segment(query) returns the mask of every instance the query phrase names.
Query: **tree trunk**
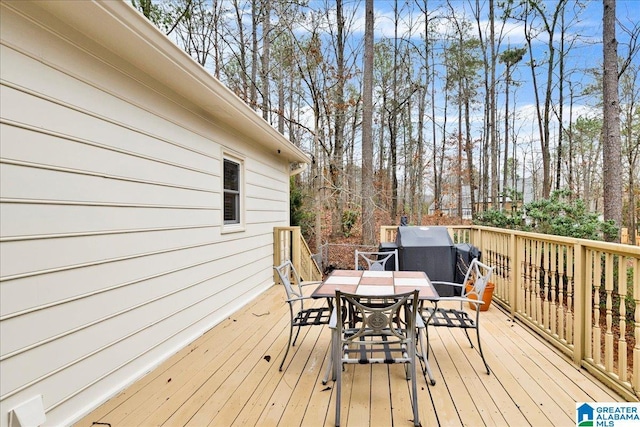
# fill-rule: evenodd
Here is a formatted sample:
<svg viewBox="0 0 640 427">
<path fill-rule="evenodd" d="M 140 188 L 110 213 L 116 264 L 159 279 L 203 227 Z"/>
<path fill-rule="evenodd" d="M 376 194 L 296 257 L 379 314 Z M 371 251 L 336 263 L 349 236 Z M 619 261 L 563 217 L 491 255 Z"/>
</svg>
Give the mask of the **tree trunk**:
<svg viewBox="0 0 640 427">
<path fill-rule="evenodd" d="M 373 194 L 373 134 L 372 130 L 373 102 L 372 94 L 373 90 L 373 44 L 374 28 L 373 0 L 366 0 L 365 9 L 365 23 L 363 91 L 362 146 L 362 243 L 365 245 L 373 244 L 376 240 L 375 235 L 375 224 Z"/>
<path fill-rule="evenodd" d="M 261 71 L 262 91 L 262 117 L 268 122 L 270 122 L 270 50 L 271 24 L 270 20 L 271 10 L 270 0 L 263 0 L 262 14 L 263 20 L 263 42 Z"/>
<path fill-rule="evenodd" d="M 337 24 L 336 47 L 336 83 L 334 95 L 334 146 L 332 156 L 330 163 L 330 169 L 334 198 L 335 207 L 332 212 L 332 234 L 337 235 L 341 233 L 342 229 L 342 215 L 344 210 L 342 189 L 344 156 L 344 130 L 345 116 L 344 112 L 345 106 L 344 97 L 345 75 L 344 50 L 345 49 L 344 30 L 345 21 L 344 20 L 342 6 L 342 0 L 336 0 L 336 18 Z"/>
<path fill-rule="evenodd" d="M 616 30 L 616 5 L 615 0 L 603 0 L 604 11 L 603 16 L 603 42 L 604 64 L 603 91 L 603 134 L 604 138 L 603 145 L 603 172 L 604 194 L 604 219 L 613 221 L 619 228 L 622 223 L 622 184 L 620 124 L 618 90 L 618 64 Z M 616 241 L 620 240 L 619 232 Z"/>
<path fill-rule="evenodd" d="M 435 66 L 435 58 L 434 49 L 430 48 L 431 58 L 430 90 L 431 112 L 431 124 L 432 142 L 433 146 L 432 153 L 433 182 L 434 190 L 434 209 L 436 213 L 442 209 L 441 203 L 442 199 L 442 172 L 441 163 L 439 160 L 439 146 L 437 136 L 437 124 L 435 119 L 436 115 L 435 88 L 436 73 Z M 444 117 L 446 122 L 446 98 L 445 101 L 445 113 Z"/>
<path fill-rule="evenodd" d="M 391 114 L 389 123 L 390 133 L 390 173 L 392 190 L 391 209 L 391 216 L 394 220 L 397 214 L 398 202 L 398 190 L 397 165 L 397 136 L 398 132 L 397 117 L 399 113 L 398 106 L 398 83 L 397 79 L 398 57 L 398 27 L 399 23 L 398 8 L 398 1 L 394 1 L 394 43 L 393 66 L 392 92 L 393 94 Z"/>
<path fill-rule="evenodd" d="M 494 0 L 489 0 L 489 17 L 490 35 L 489 39 L 490 47 L 490 88 L 489 99 L 490 121 L 489 125 L 490 133 L 491 157 L 491 200 L 493 209 L 497 209 L 499 205 L 498 194 L 499 176 L 498 172 L 499 154 L 497 132 L 497 115 L 496 92 L 496 58 L 495 23 Z"/>
<path fill-rule="evenodd" d="M 561 17 L 561 34 L 559 60 L 559 83 L 558 120 L 559 124 L 557 156 L 556 169 L 556 190 L 561 189 L 561 170 L 563 155 L 563 138 L 564 134 L 563 117 L 564 91 L 564 84 L 565 78 L 564 74 L 565 52 L 565 8 L 562 8 Z"/>
<path fill-rule="evenodd" d="M 472 218 L 475 216 L 475 206 L 476 202 L 475 195 L 475 183 L 473 157 L 473 144 L 471 134 L 470 101 L 469 96 L 465 96 L 465 123 L 466 139 L 465 148 L 467 159 L 468 181 L 470 196 L 470 214 Z M 471 91 L 467 87 L 467 92 Z"/>
<path fill-rule="evenodd" d="M 258 51 L 258 39 L 257 32 L 259 17 L 259 11 L 258 2 L 261 0 L 252 0 L 251 4 L 252 6 L 252 59 L 250 89 L 250 99 L 249 104 L 255 111 L 257 108 L 257 80 L 259 52 Z"/>
<path fill-rule="evenodd" d="M 573 166 L 574 162 L 573 155 L 574 157 L 573 134 L 573 108 L 574 98 L 573 87 L 570 80 L 569 82 L 569 95 L 570 99 L 569 110 L 569 114 L 568 145 L 568 186 L 571 193 L 571 200 L 575 199 L 574 177 Z"/>
<path fill-rule="evenodd" d="M 234 7 L 238 29 L 238 42 L 239 56 L 238 60 L 241 71 L 240 81 L 241 81 L 239 94 L 245 103 L 250 105 L 249 93 L 248 70 L 247 64 L 246 45 L 242 15 L 242 11 L 240 5 L 238 4 L 238 0 L 234 0 Z"/>
<path fill-rule="evenodd" d="M 504 195 L 507 188 L 508 164 L 509 131 L 509 90 L 510 78 L 511 64 L 507 63 L 506 66 L 505 97 L 505 113 L 504 122 L 505 126 L 504 135 L 504 150 L 503 173 L 502 190 Z M 502 205 L 504 209 L 505 198 L 503 197 L 502 201 Z M 511 166 L 515 169 L 515 164 Z M 513 160 L 515 163 L 515 158 Z M 512 203 L 514 202 L 512 199 Z"/>
<path fill-rule="evenodd" d="M 456 179 L 457 195 L 457 207 L 456 205 L 457 215 L 461 221 L 462 218 L 463 196 L 462 174 L 462 156 L 463 148 L 462 137 L 463 113 L 462 115 L 463 107 L 463 76 L 458 76 L 458 89 L 459 93 L 458 104 L 458 127 L 457 150 L 457 175 Z M 462 33 L 460 33 L 460 51 L 462 48 Z"/>
<path fill-rule="evenodd" d="M 483 57 L 483 67 L 484 71 L 483 76 L 485 95 L 483 105 L 483 128 L 481 144 L 480 161 L 480 175 L 479 198 L 482 202 L 482 212 L 488 209 L 489 181 L 489 151 L 491 135 L 490 126 L 490 98 L 488 95 L 490 91 L 490 82 L 489 78 L 490 72 L 489 59 L 487 56 L 487 50 L 486 41 L 482 33 L 481 16 L 480 11 L 481 9 L 479 0 L 476 0 L 475 13 L 475 17 L 477 25 L 479 39 Z"/>
</svg>

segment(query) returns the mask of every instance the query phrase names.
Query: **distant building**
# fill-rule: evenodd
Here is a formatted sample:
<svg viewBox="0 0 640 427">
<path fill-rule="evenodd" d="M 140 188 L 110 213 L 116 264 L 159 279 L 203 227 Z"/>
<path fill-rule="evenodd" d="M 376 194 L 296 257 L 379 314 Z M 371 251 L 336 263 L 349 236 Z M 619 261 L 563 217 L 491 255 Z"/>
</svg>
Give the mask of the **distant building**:
<svg viewBox="0 0 640 427">
<path fill-rule="evenodd" d="M 455 217 L 459 217 L 458 210 L 458 195 L 449 193 L 442 196 L 440 212 L 444 215 Z M 471 203 L 470 188 L 467 184 L 462 186 L 462 219 L 468 220 L 472 220 L 471 211 Z M 524 179 L 524 201 L 519 204 L 525 204 L 533 200 L 534 196 L 532 184 L 530 178 Z M 475 203 L 475 212 L 480 212 L 484 210 L 484 201 L 479 201 L 478 190 L 476 190 Z M 511 197 L 506 197 L 503 208 L 508 211 L 513 208 Z M 429 206 L 429 215 L 435 214 L 435 204 L 433 201 Z M 494 205 L 490 198 L 487 201 L 488 209 L 493 209 Z M 522 191 L 522 179 L 518 184 L 518 191 Z"/>
</svg>

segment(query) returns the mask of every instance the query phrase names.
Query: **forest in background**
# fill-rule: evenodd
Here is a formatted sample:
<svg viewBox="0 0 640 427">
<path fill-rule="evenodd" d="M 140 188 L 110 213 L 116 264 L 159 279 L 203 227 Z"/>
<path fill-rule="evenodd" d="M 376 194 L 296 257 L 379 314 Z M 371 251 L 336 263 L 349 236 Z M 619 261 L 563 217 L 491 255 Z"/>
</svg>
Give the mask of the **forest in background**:
<svg viewBox="0 0 640 427">
<path fill-rule="evenodd" d="M 415 225 L 447 216 L 458 222 L 477 217 L 480 212 L 550 199 L 555 191 L 562 191 L 571 203 L 576 201 L 620 226 L 637 230 L 640 207 L 640 62 L 638 50 L 640 2 L 607 0 L 595 2 L 524 0 L 289 1 L 280 0 L 131 0 L 133 5 L 198 62 L 312 158 L 310 167 L 292 180 L 292 199 L 308 238 L 320 243 L 316 236 L 356 234 L 365 245 L 373 243 L 380 223 L 398 224 L 402 215 Z M 605 10 L 616 7 L 608 38 Z M 618 128 L 607 127 L 613 122 L 604 109 L 613 105 Z M 606 65 L 606 49 L 614 56 Z"/>
</svg>

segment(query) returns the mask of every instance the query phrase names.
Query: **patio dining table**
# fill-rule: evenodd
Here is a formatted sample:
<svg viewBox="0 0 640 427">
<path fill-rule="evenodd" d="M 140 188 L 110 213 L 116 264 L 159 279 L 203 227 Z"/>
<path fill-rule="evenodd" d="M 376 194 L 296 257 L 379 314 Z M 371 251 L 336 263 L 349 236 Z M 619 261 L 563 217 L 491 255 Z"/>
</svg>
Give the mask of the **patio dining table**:
<svg viewBox="0 0 640 427">
<path fill-rule="evenodd" d="M 315 290 L 311 296 L 315 298 L 327 298 L 331 305 L 337 290 L 348 293 L 371 296 L 378 296 L 398 294 L 419 290 L 420 305 L 427 301 L 438 304 L 439 294 L 424 271 L 384 271 L 362 270 L 334 270 Z M 428 362 L 424 346 L 429 346 L 428 342 L 422 344 L 420 359 L 422 359 L 431 384 L 435 385 L 435 380 Z M 425 319 L 424 328 L 430 319 Z"/>
</svg>

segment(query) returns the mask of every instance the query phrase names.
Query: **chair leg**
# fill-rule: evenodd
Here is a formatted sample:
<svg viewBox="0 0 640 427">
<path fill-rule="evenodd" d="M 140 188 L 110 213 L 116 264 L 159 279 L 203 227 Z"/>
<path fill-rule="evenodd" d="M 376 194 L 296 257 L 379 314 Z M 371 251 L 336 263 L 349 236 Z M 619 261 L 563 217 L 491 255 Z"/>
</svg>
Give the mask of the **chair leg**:
<svg viewBox="0 0 640 427">
<path fill-rule="evenodd" d="M 341 398 L 342 366 L 340 352 L 339 347 L 341 346 L 337 342 L 334 346 L 334 356 L 333 354 L 334 362 L 334 367 L 335 383 L 334 383 L 336 399 L 336 404 L 335 423 L 336 427 L 340 426 L 341 408 Z"/>
<path fill-rule="evenodd" d="M 474 347 L 473 343 L 468 333 L 468 329 L 466 328 L 465 327 L 464 331 L 468 340 L 469 344 L 470 344 L 471 348 L 475 348 Z"/>
<path fill-rule="evenodd" d="M 427 333 L 428 334 L 426 326 L 424 329 L 426 331 L 422 331 L 423 328 L 418 329 L 418 344 L 420 349 L 420 353 L 419 357 L 422 359 L 423 367 L 423 373 L 427 375 L 429 379 L 430 384 L 433 386 L 436 382 L 431 369 L 430 365 L 428 361 L 428 338 L 423 339 L 423 334 L 426 338 Z"/>
<path fill-rule="evenodd" d="M 293 340 L 293 344 L 291 345 L 295 346 L 296 342 L 300 332 L 301 328 L 301 326 L 298 326 L 296 334 L 294 339 Z"/>
<path fill-rule="evenodd" d="M 427 350 L 422 352 L 424 353 L 426 358 L 428 359 L 429 355 L 430 347 L 429 342 L 429 335 L 428 324 L 425 328 L 425 333 L 426 341 L 425 345 Z"/>
<path fill-rule="evenodd" d="M 291 346 L 292 337 L 293 333 L 293 325 L 294 324 L 290 323 L 290 330 L 289 339 L 284 356 L 280 365 L 279 370 L 280 371 L 282 371 L 283 366 L 289 351 L 289 349 Z"/>
<path fill-rule="evenodd" d="M 416 348 L 414 346 L 411 352 L 413 357 L 411 358 L 412 362 L 409 365 L 409 367 L 413 373 L 411 376 L 412 385 L 412 400 L 414 420 L 414 427 L 420 427 L 421 425 L 419 419 L 418 403 L 417 396 L 417 379 L 415 373 Z"/>
<path fill-rule="evenodd" d="M 484 364 L 487 371 L 487 374 L 490 375 L 490 369 L 484 357 L 481 345 L 479 328 L 476 328 L 477 336 L 478 348 L 482 359 Z"/>
</svg>

